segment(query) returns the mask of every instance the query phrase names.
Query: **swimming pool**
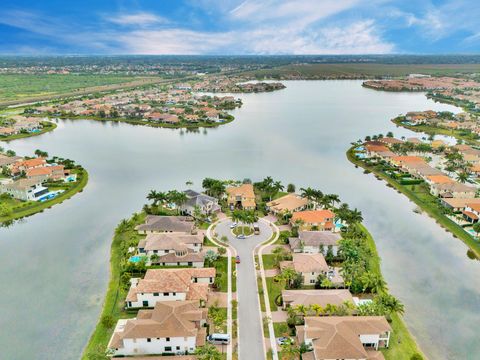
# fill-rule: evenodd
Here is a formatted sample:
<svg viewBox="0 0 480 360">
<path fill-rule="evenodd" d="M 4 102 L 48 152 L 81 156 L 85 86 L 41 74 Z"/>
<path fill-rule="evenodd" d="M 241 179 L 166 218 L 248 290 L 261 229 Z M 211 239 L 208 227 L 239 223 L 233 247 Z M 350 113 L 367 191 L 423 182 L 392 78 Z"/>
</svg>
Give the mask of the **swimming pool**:
<svg viewBox="0 0 480 360">
<path fill-rule="evenodd" d="M 131 257 L 130 257 L 129 261 L 133 263 L 137 263 L 141 261 L 147 257 L 139 255 L 135 255 Z"/>
</svg>

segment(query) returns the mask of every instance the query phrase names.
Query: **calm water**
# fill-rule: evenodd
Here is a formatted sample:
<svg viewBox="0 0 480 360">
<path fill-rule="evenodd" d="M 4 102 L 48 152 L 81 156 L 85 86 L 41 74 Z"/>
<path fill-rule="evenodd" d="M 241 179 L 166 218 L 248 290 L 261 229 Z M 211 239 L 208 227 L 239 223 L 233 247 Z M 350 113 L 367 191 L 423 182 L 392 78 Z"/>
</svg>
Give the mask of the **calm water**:
<svg viewBox="0 0 480 360">
<path fill-rule="evenodd" d="M 76 160 L 90 171 L 90 182 L 84 192 L 58 206 L 0 231 L 0 283 L 2 287 L 0 302 L 0 337 L 1 359 L 77 359 L 97 320 L 108 279 L 109 248 L 113 229 L 120 220 L 141 208 L 150 189 L 182 188 L 188 179 L 199 187 L 203 177 L 260 179 L 268 175 L 287 183 L 321 188 L 325 192 L 338 193 L 343 200 L 362 210 L 366 224 L 374 236 L 383 261 L 382 268 L 390 288 L 406 305 L 406 321 L 426 353 L 433 359 L 473 359 L 479 354 L 478 327 L 480 320 L 480 263 L 467 259 L 467 247 L 438 227 L 433 220 L 413 212 L 414 205 L 371 175 L 365 175 L 347 161 L 345 154 L 350 142 L 369 134 L 385 133 L 392 129 L 397 136 L 412 134 L 395 128 L 387 119 L 408 110 L 455 109 L 450 106 L 435 104 L 421 94 L 383 93 L 362 88 L 359 81 L 287 82 L 287 89 L 272 93 L 243 95 L 244 107 L 235 111 L 236 121 L 224 127 L 191 133 L 173 130 L 84 121 L 65 121 L 52 133 L 11 143 L 10 147 L 20 154 L 30 154 L 37 148 Z"/>
</svg>

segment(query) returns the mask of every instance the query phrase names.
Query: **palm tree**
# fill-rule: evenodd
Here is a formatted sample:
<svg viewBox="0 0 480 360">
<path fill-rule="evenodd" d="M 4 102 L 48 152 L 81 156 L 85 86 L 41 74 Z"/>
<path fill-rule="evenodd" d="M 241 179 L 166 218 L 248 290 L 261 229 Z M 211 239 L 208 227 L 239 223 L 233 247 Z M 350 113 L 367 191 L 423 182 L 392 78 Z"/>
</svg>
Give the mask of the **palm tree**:
<svg viewBox="0 0 480 360">
<path fill-rule="evenodd" d="M 316 316 L 320 316 L 324 311 L 323 307 L 318 304 L 312 304 L 310 307 L 313 312 L 314 312 Z"/>
<path fill-rule="evenodd" d="M 300 351 L 299 347 L 289 340 L 288 342 L 283 343 L 281 346 L 281 359 L 284 360 L 293 360 L 300 359 Z"/>
<path fill-rule="evenodd" d="M 297 272 L 292 268 L 290 267 L 286 267 L 288 268 L 283 269 L 281 273 L 277 276 L 277 280 L 278 279 L 285 282 L 288 285 L 290 285 L 297 276 Z"/>
<path fill-rule="evenodd" d="M 457 180 L 461 183 L 465 183 L 468 179 L 469 175 L 466 171 L 463 171 L 457 174 Z"/>
<path fill-rule="evenodd" d="M 185 184 L 186 184 L 187 187 L 189 187 L 193 185 L 193 181 L 189 180 L 187 180 Z"/>
<path fill-rule="evenodd" d="M 313 188 L 309 187 L 305 188 L 302 188 L 300 189 L 301 193 L 301 197 L 306 198 L 313 206 L 313 201 L 315 200 L 316 196 L 316 192 Z"/>
<path fill-rule="evenodd" d="M 146 200 L 152 201 L 154 206 L 158 205 L 157 204 L 157 194 L 158 194 L 156 190 L 151 190 L 148 194 L 146 198 L 148 199 Z"/>
<path fill-rule="evenodd" d="M 297 313 L 303 315 L 301 316 L 306 316 L 308 312 L 308 307 L 302 304 L 300 304 L 295 306 L 295 309 Z"/>
<path fill-rule="evenodd" d="M 221 354 L 215 346 L 211 344 L 205 344 L 204 346 L 200 347 L 199 347 L 195 350 L 195 354 L 199 360 L 219 360 L 223 359 Z"/>
<path fill-rule="evenodd" d="M 337 203 L 340 202 L 340 198 L 339 197 L 337 194 L 330 194 L 326 195 L 329 199 L 332 205 L 332 207 L 334 207 L 336 202 Z"/>
</svg>

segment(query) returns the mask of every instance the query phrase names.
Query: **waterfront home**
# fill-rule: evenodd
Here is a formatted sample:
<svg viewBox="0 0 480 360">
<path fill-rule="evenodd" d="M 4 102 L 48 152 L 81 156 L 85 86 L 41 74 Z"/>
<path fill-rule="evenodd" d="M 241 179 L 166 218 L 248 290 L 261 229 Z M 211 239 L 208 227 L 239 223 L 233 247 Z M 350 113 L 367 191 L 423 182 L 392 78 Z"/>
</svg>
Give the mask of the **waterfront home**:
<svg viewBox="0 0 480 360">
<path fill-rule="evenodd" d="M 447 184 L 455 182 L 453 179 L 445 175 L 430 175 L 424 177 L 425 182 L 431 186 L 437 184 Z"/>
<path fill-rule="evenodd" d="M 411 163 L 406 162 L 402 166 L 403 170 L 409 173 L 414 177 L 422 179 L 425 179 L 425 177 L 430 176 L 440 175 L 444 175 L 444 173 L 438 169 L 432 167 L 426 163 L 417 162 Z"/>
<path fill-rule="evenodd" d="M 254 190 L 252 184 L 244 184 L 234 187 L 226 187 L 227 199 L 227 205 L 232 209 L 236 209 L 255 210 L 256 206 Z"/>
<path fill-rule="evenodd" d="M 36 158 L 24 160 L 17 162 L 14 163 L 11 168 L 12 175 L 18 175 L 23 171 L 25 172 L 32 169 L 45 167 L 47 165 L 46 160 L 46 159 L 39 157 L 40 158 Z"/>
<path fill-rule="evenodd" d="M 291 250 L 295 253 L 321 253 L 325 256 L 330 248 L 335 257 L 338 253 L 338 243 L 341 238 L 340 234 L 329 231 L 299 231 L 298 237 L 293 237 L 289 238 L 289 243 Z"/>
<path fill-rule="evenodd" d="M 155 265 L 170 266 L 183 266 L 204 267 L 204 254 L 201 252 L 203 240 L 203 234 L 199 234 L 195 235 L 178 233 L 158 233 L 156 234 L 148 234 L 145 239 L 141 240 L 138 245 L 138 250 L 139 254 L 148 256 L 148 262 Z"/>
<path fill-rule="evenodd" d="M 303 285 L 311 285 L 315 284 L 319 275 L 325 275 L 329 272 L 329 268 L 322 254 L 312 254 L 294 253 L 291 261 L 280 261 L 280 267 L 282 270 L 286 268 L 293 268 L 296 272 L 301 274 L 303 278 Z"/>
<path fill-rule="evenodd" d="M 130 280 L 131 286 L 126 298 L 126 308 L 153 307 L 158 301 L 172 301 L 195 300 L 202 303 L 206 303 L 209 292 L 209 286 L 213 284 L 216 274 L 215 268 L 182 268 L 180 269 L 148 269 L 143 279 L 133 278 Z"/>
<path fill-rule="evenodd" d="M 480 204 L 480 198 L 444 198 L 440 199 L 442 205 L 448 208 L 453 210 L 455 212 L 459 212 L 464 210 L 467 205 L 472 204 Z"/>
<path fill-rule="evenodd" d="M 390 339 L 391 328 L 384 316 L 331 316 L 329 317 L 304 317 L 305 323 L 303 326 L 296 326 L 298 343 L 304 343 L 312 347 L 312 351 L 302 355 L 303 360 L 325 360 L 338 359 L 361 360 L 373 360 L 384 359 L 383 354 L 377 350 L 382 347 L 388 348 Z"/>
<path fill-rule="evenodd" d="M 331 231 L 335 228 L 334 224 L 334 220 L 335 214 L 330 210 L 324 209 L 322 210 L 309 210 L 297 212 L 294 212 L 291 218 L 290 222 L 292 226 L 296 226 L 296 222 L 300 222 L 299 230 L 310 230 L 327 231 Z"/>
<path fill-rule="evenodd" d="M 466 185 L 458 182 L 453 182 L 451 183 L 447 183 L 435 184 L 430 187 L 430 191 L 432 195 L 443 198 L 474 198 L 476 193 L 476 188 L 471 186 Z"/>
<path fill-rule="evenodd" d="M 186 233 L 191 234 L 195 232 L 195 225 L 193 220 L 191 217 L 181 216 L 167 216 L 147 215 L 145 219 L 145 223 L 139 225 L 135 227 L 139 234 L 160 233 L 165 232 L 182 233 Z"/>
<path fill-rule="evenodd" d="M 415 164 L 422 163 L 426 163 L 424 159 L 420 157 L 416 156 L 396 156 L 389 158 L 389 162 L 394 165 L 399 167 L 403 167 L 403 165 L 409 163 L 407 164 L 417 163 Z"/>
<path fill-rule="evenodd" d="M 348 289 L 300 289 L 298 290 L 282 290 L 282 295 L 283 309 L 285 310 L 289 307 L 294 307 L 298 305 L 303 305 L 307 307 L 315 304 L 325 308 L 325 306 L 329 304 L 339 306 L 346 302 L 355 303 L 354 299 Z"/>
<path fill-rule="evenodd" d="M 110 354 L 116 356 L 152 355 L 175 354 L 184 354 L 194 352 L 197 347 L 205 344 L 206 336 L 206 324 L 208 309 L 200 308 L 197 301 L 170 301 L 156 304 L 153 310 L 140 310 L 134 319 L 119 319 L 107 347 Z"/>
<path fill-rule="evenodd" d="M 195 211 L 196 207 L 203 215 L 209 215 L 220 211 L 221 209 L 217 199 L 208 195 L 191 190 L 187 190 L 183 192 L 187 195 L 187 200 L 182 204 L 180 206 L 180 211 L 185 214 L 192 216 L 194 216 Z"/>
<path fill-rule="evenodd" d="M 23 158 L 18 156 L 9 156 L 1 154 L 0 155 L 0 168 L 6 167 L 10 169 L 15 163 L 22 161 Z"/>
<path fill-rule="evenodd" d="M 473 224 L 474 223 L 478 222 L 480 215 L 480 204 L 476 203 L 468 203 L 462 212 L 464 219 Z"/>
<path fill-rule="evenodd" d="M 36 168 L 28 169 L 26 172 L 26 176 L 28 179 L 35 178 L 40 178 L 38 177 L 54 180 L 52 181 L 62 180 L 70 174 L 70 171 L 65 169 L 63 165 L 55 165 L 53 166 L 48 166 Z"/>
<path fill-rule="evenodd" d="M 309 203 L 309 200 L 294 193 L 290 193 L 277 199 L 271 201 L 266 204 L 267 210 L 275 215 L 288 212 L 290 213 L 295 212 L 301 211 L 306 209 Z"/>
<path fill-rule="evenodd" d="M 46 178 L 40 177 L 36 178 L 28 179 L 22 179 L 0 185 L 0 193 L 4 193 L 8 194 L 14 198 L 19 200 L 28 201 L 36 201 L 44 195 L 49 192 L 48 188 L 47 188 L 42 185 Z"/>
<path fill-rule="evenodd" d="M 378 139 L 378 142 L 385 144 L 388 146 L 390 146 L 394 144 L 400 144 L 404 142 L 402 140 L 391 137 L 382 137 Z"/>
</svg>

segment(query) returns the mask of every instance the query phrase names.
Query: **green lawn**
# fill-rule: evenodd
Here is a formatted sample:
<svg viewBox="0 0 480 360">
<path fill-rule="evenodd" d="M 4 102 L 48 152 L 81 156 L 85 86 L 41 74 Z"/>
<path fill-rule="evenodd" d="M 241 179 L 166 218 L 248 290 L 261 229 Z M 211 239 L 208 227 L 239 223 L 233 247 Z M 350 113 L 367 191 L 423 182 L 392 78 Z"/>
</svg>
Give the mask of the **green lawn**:
<svg viewBox="0 0 480 360">
<path fill-rule="evenodd" d="M 268 277 L 266 279 L 267 289 L 269 297 L 269 300 L 271 311 L 276 311 L 278 307 L 275 303 L 275 298 L 276 300 L 277 296 L 281 294 L 281 291 L 285 289 L 285 283 L 282 281 L 276 282 L 275 283 L 274 278 Z"/>
<path fill-rule="evenodd" d="M 215 282 L 218 286 L 218 290 L 222 292 L 227 292 L 228 288 L 228 268 L 227 270 L 228 258 L 225 256 L 221 256 L 214 262 L 214 266 L 216 270 L 216 277 Z M 232 260 L 232 292 L 236 292 L 236 278 L 234 274 L 236 263 L 235 265 L 235 260 L 232 256 L 231 262 Z"/>
<path fill-rule="evenodd" d="M 282 322 L 276 323 L 274 322 L 273 324 L 275 337 L 277 337 L 290 336 L 291 334 L 290 328 L 288 326 L 286 322 Z"/>
<path fill-rule="evenodd" d="M 277 268 L 275 261 L 275 255 L 271 254 L 264 254 L 266 255 L 262 255 L 263 261 L 264 269 L 272 269 Z"/>
<path fill-rule="evenodd" d="M 233 229 L 233 233 L 238 236 L 238 235 L 242 234 L 246 236 L 252 235 L 253 233 L 253 229 L 249 226 L 238 226 Z"/>
<path fill-rule="evenodd" d="M 50 200 L 43 202 L 25 202 L 13 199 L 4 199 L 0 200 L 1 203 L 5 203 L 13 208 L 12 213 L 7 216 L 0 217 L 0 223 L 11 221 L 35 214 L 62 202 L 70 198 L 79 192 L 81 192 L 88 182 L 88 174 L 86 170 L 75 170 L 72 172 L 77 173 L 78 178 L 76 182 L 62 184 L 61 188 L 66 190 L 60 195 Z"/>
<path fill-rule="evenodd" d="M 134 229 L 136 225 L 143 223 L 145 216 L 143 213 L 135 221 L 130 220 L 126 226 L 122 227 L 121 231 L 116 231 L 111 245 L 110 266 L 110 279 L 101 314 L 96 327 L 86 347 L 82 356 L 83 360 L 98 359 L 108 359 L 103 355 L 114 328 L 115 327 L 105 327 L 100 320 L 105 316 L 111 316 L 116 324 L 118 319 L 135 317 L 137 312 L 128 312 L 124 310 L 124 300 L 127 294 L 127 290 L 120 286 L 121 264 L 124 257 L 124 246 L 134 240 L 138 240 L 142 237 Z"/>
<path fill-rule="evenodd" d="M 402 319 L 398 314 L 394 314 L 391 317 L 392 319 L 391 323 L 392 331 L 390 339 L 390 344 L 389 349 L 381 349 L 384 355 L 386 360 L 409 360 L 413 354 L 422 354 L 417 345 L 413 337 L 409 332 Z"/>
</svg>

